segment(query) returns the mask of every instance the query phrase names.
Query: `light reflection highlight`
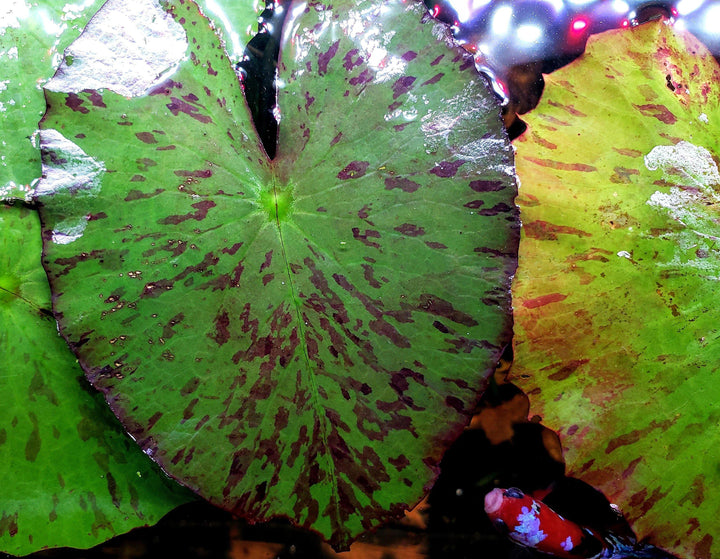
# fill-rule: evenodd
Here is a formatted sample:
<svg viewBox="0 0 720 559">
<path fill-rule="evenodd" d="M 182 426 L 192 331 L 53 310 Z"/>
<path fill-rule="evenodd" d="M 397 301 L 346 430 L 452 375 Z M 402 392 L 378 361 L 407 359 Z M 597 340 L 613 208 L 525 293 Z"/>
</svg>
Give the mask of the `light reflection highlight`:
<svg viewBox="0 0 720 559">
<path fill-rule="evenodd" d="M 612 0 L 519 0 L 512 2 L 505 0 L 426 0 L 426 4 L 432 15 L 450 25 L 458 42 L 475 55 L 476 67 L 491 79 L 493 88 L 507 101 L 509 76 L 513 68 L 531 64 L 540 64 L 543 72 L 551 71 L 583 53 L 589 35 L 616 28 L 630 27 L 663 16 L 679 28 L 691 32 L 717 56 L 720 52 L 720 0 L 682 0 L 666 1 Z"/>
</svg>

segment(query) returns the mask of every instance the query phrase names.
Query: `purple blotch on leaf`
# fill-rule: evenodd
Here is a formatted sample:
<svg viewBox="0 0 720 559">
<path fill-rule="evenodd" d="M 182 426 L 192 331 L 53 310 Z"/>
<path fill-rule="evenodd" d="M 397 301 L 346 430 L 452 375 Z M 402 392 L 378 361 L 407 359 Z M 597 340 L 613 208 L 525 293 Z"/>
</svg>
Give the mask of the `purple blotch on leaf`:
<svg viewBox="0 0 720 559">
<path fill-rule="evenodd" d="M 318 75 L 325 75 L 327 72 L 327 68 L 328 64 L 332 58 L 336 55 L 339 46 L 340 40 L 335 41 L 326 52 L 318 54 Z"/>
<path fill-rule="evenodd" d="M 407 223 L 403 223 L 403 224 L 393 229 L 397 231 L 403 235 L 408 236 L 415 237 L 420 236 L 425 234 L 425 230 L 423 228 L 413 224 Z"/>
<path fill-rule="evenodd" d="M 421 185 L 411 180 L 401 177 L 389 177 L 385 179 L 385 190 L 391 190 L 397 188 L 409 193 L 415 192 Z"/>
<path fill-rule="evenodd" d="M 400 96 L 406 93 L 411 89 L 413 84 L 416 80 L 416 77 L 412 76 L 404 76 L 395 81 L 392 87 L 393 91 L 393 99 L 396 99 Z"/>
<path fill-rule="evenodd" d="M 147 144 L 153 144 L 158 143 L 157 140 L 154 135 L 150 132 L 139 132 L 134 135 L 139 139 L 139 140 Z"/>
<path fill-rule="evenodd" d="M 369 162 L 365 161 L 352 161 L 343 169 L 337 174 L 337 178 L 344 180 L 354 179 L 359 178 L 365 175 L 366 171 L 369 166 Z"/>
<path fill-rule="evenodd" d="M 459 160 L 451 162 L 447 161 L 443 161 L 435 165 L 429 172 L 439 177 L 444 178 L 449 178 L 455 176 L 460 166 L 465 163 L 465 160 Z"/>
</svg>

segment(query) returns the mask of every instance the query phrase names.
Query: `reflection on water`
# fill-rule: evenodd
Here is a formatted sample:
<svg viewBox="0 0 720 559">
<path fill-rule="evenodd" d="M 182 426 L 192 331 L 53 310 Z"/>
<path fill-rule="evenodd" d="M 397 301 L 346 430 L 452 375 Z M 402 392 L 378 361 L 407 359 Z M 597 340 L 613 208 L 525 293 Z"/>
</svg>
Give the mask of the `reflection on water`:
<svg viewBox="0 0 720 559">
<path fill-rule="evenodd" d="M 433 16 L 451 25 L 457 40 L 468 50 L 474 54 L 477 68 L 491 78 L 494 89 L 506 104 L 506 124 L 511 128 L 515 112 L 521 114 L 535 107 L 542 91 L 542 73 L 548 73 L 566 64 L 583 53 L 589 35 L 612 29 L 634 26 L 659 17 L 666 17 L 676 28 L 691 32 L 707 46 L 715 56 L 720 55 L 720 0 L 639 1 L 630 0 L 423 0 Z"/>
</svg>

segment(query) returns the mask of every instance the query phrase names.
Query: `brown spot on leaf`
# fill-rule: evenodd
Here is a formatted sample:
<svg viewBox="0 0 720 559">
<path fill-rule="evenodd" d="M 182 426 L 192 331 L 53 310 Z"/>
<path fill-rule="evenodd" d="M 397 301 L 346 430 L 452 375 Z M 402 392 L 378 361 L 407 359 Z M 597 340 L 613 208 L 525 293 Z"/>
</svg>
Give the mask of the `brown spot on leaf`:
<svg viewBox="0 0 720 559">
<path fill-rule="evenodd" d="M 70 93 L 66 96 L 65 105 L 75 112 L 79 112 L 86 115 L 89 111 L 88 107 L 83 107 L 84 100 L 75 93 Z"/>
<path fill-rule="evenodd" d="M 642 155 L 644 153 L 638 150 L 623 148 L 619 148 L 613 147 L 613 150 L 617 152 L 618 154 L 629 157 L 638 157 Z"/>
<path fill-rule="evenodd" d="M 228 342 L 230 338 L 230 332 L 229 328 L 230 322 L 229 314 L 223 310 L 217 314 L 214 320 L 215 330 L 215 334 L 208 334 L 208 337 L 216 342 L 218 346 L 221 346 Z"/>
<path fill-rule="evenodd" d="M 129 191 L 127 195 L 124 199 L 124 201 L 132 201 L 142 199 L 150 198 L 158 195 L 165 191 L 161 188 L 157 188 L 152 192 L 145 193 L 139 190 L 134 189 Z"/>
<path fill-rule="evenodd" d="M 359 227 L 352 228 L 353 238 L 360 241 L 364 244 L 369 247 L 376 248 L 380 248 L 380 245 L 378 243 L 368 240 L 371 238 L 380 238 L 381 236 L 379 232 L 375 230 L 366 229 L 364 233 L 360 233 Z"/>
<path fill-rule="evenodd" d="M 102 96 L 97 90 L 86 89 L 82 91 L 87 94 L 88 94 L 88 98 L 93 106 L 100 108 L 107 108 L 103 100 Z"/>
<path fill-rule="evenodd" d="M 641 173 L 636 169 L 632 168 L 628 168 L 617 166 L 614 169 L 614 173 L 610 176 L 610 181 L 617 184 L 628 184 L 632 182 L 631 175 L 638 175 Z"/>
<path fill-rule="evenodd" d="M 3 511 L 2 516 L 0 519 L 0 536 L 8 535 L 14 537 L 18 532 L 18 513 L 10 514 Z"/>
<path fill-rule="evenodd" d="M 507 213 L 516 211 L 514 207 L 503 202 L 496 204 L 490 208 L 486 208 L 481 210 L 477 212 L 478 215 L 483 216 L 493 216 L 497 215 L 501 213 Z"/>
<path fill-rule="evenodd" d="M 261 265 L 259 269 L 260 272 L 267 268 L 271 265 L 272 261 L 273 250 L 269 250 L 271 251 L 266 252 L 264 261 Z"/>
<path fill-rule="evenodd" d="M 157 140 L 154 135 L 150 132 L 139 132 L 134 135 L 139 139 L 139 140 L 147 144 L 153 144 L 158 143 Z"/>
<path fill-rule="evenodd" d="M 439 177 L 443 178 L 447 178 L 455 176 L 460 166 L 464 164 L 466 160 L 458 160 L 451 162 L 447 161 L 443 161 L 435 165 L 429 172 Z"/>
<path fill-rule="evenodd" d="M 200 114 L 199 109 L 183 100 L 179 99 L 176 97 L 171 97 L 171 102 L 166 105 L 173 115 L 178 116 L 181 112 L 200 122 L 206 124 L 212 122 L 212 118 L 208 115 Z"/>
<path fill-rule="evenodd" d="M 589 362 L 589 359 L 579 359 L 577 360 L 572 360 L 565 363 L 552 374 L 548 375 L 548 379 L 555 381 L 559 381 L 564 380 L 571 376 L 579 367 Z"/>
<path fill-rule="evenodd" d="M 356 67 L 361 65 L 364 61 L 363 57 L 359 55 L 359 50 L 354 48 L 347 52 L 343 59 L 343 65 L 346 70 L 349 71 Z"/>
<path fill-rule="evenodd" d="M 336 55 L 340 42 L 340 40 L 335 41 L 326 52 L 318 54 L 318 74 L 322 76 L 327 73 L 327 68 L 328 64 L 332 58 Z"/>
<path fill-rule="evenodd" d="M 589 237 L 593 235 L 584 231 L 567 226 L 562 226 L 549 223 L 545 221 L 538 220 L 532 222 L 523 224 L 523 229 L 525 233 L 526 237 L 541 240 L 558 240 L 558 234 L 576 235 L 579 237 Z"/>
<path fill-rule="evenodd" d="M 348 80 L 351 85 L 360 85 L 366 83 L 372 82 L 373 78 L 373 73 L 368 69 L 364 69 L 359 75 L 352 78 Z"/>
<path fill-rule="evenodd" d="M 532 309 L 544 306 L 553 303 L 560 302 L 566 299 L 568 296 L 560 293 L 552 293 L 544 295 L 531 299 L 526 300 L 522 302 L 522 306 L 529 309 Z"/>
<path fill-rule="evenodd" d="M 474 180 L 469 183 L 469 187 L 474 191 L 479 192 L 490 192 L 502 190 L 505 186 L 505 182 L 498 180 Z"/>
<path fill-rule="evenodd" d="M 679 507 L 689 500 L 697 509 L 704 501 L 705 497 L 705 477 L 702 473 L 694 477 L 694 479 L 688 492 L 679 500 L 678 505 Z"/>
<path fill-rule="evenodd" d="M 394 228 L 394 230 L 406 236 L 415 237 L 420 236 L 425 234 L 425 230 L 421 227 L 414 224 L 404 223 L 399 226 Z"/>
<path fill-rule="evenodd" d="M 157 280 L 159 281 L 148 282 L 144 287 L 143 291 L 140 296 L 142 298 L 146 298 L 150 297 L 152 298 L 157 297 L 163 293 L 173 288 L 173 280 Z"/>
<path fill-rule="evenodd" d="M 148 93 L 150 96 L 157 95 L 162 95 L 169 96 L 172 92 L 173 89 L 182 89 L 182 84 L 171 79 L 168 79 L 163 82 L 152 88 Z"/>
<path fill-rule="evenodd" d="M 677 120 L 677 118 L 666 106 L 658 104 L 647 104 L 643 105 L 632 105 L 645 116 L 653 117 L 666 124 L 674 124 Z"/>
<path fill-rule="evenodd" d="M 176 176 L 185 177 L 204 178 L 208 178 L 212 176 L 212 170 L 208 169 L 201 169 L 199 170 L 192 170 L 194 171 L 186 170 L 175 170 L 174 173 Z"/>
<path fill-rule="evenodd" d="M 30 462 L 34 462 L 36 459 L 40 449 L 41 444 L 41 440 L 39 428 L 39 423 L 37 417 L 34 412 L 29 412 L 28 416 L 34 426 L 26 442 L 25 449 L 25 459 Z"/>
<path fill-rule="evenodd" d="M 660 422 L 656 420 L 652 420 L 648 426 L 642 429 L 636 429 L 630 432 L 615 438 L 609 441 L 605 449 L 605 453 L 609 454 L 619 447 L 633 444 L 651 432 L 657 429 L 664 431 L 672 425 L 673 421 L 668 419 Z"/>
<path fill-rule="evenodd" d="M 213 200 L 204 200 L 191 205 L 191 207 L 196 208 L 197 211 L 182 215 L 171 215 L 157 222 L 165 225 L 170 224 L 176 225 L 190 219 L 200 221 L 205 219 L 209 210 L 217 205 Z"/>
<path fill-rule="evenodd" d="M 412 76 L 403 76 L 395 81 L 392 87 L 393 91 L 393 99 L 396 99 L 402 95 L 406 93 L 411 89 L 413 84 L 416 80 L 416 77 Z"/>
<path fill-rule="evenodd" d="M 454 308 L 451 303 L 431 294 L 423 294 L 419 297 L 418 308 L 433 315 L 442 317 L 467 326 L 475 326 L 479 323 L 470 315 Z"/>
<path fill-rule="evenodd" d="M 709 559 L 712 557 L 712 553 L 711 553 L 713 541 L 713 536 L 709 534 L 705 534 L 701 540 L 695 545 L 693 557 L 696 559 Z M 0 528 L 0 534 L 3 532 Z"/>
<path fill-rule="evenodd" d="M 389 177 L 385 179 L 385 190 L 391 190 L 397 188 L 409 193 L 415 192 L 416 190 L 420 188 L 420 184 L 406 178 L 400 177 Z"/>
<path fill-rule="evenodd" d="M 343 180 L 347 180 L 359 178 L 365 175 L 368 167 L 369 167 L 369 162 L 365 161 L 352 161 L 342 170 L 337 174 L 337 178 Z"/>
<path fill-rule="evenodd" d="M 445 74 L 442 72 L 436 74 L 432 77 L 421 84 L 421 86 L 424 86 L 434 84 L 440 81 Z"/>
<path fill-rule="evenodd" d="M 530 157 L 525 157 L 526 160 L 538 165 L 549 168 L 566 171 L 593 172 L 597 170 L 597 168 L 590 165 L 578 163 L 567 163 L 553 160 Z"/>
</svg>

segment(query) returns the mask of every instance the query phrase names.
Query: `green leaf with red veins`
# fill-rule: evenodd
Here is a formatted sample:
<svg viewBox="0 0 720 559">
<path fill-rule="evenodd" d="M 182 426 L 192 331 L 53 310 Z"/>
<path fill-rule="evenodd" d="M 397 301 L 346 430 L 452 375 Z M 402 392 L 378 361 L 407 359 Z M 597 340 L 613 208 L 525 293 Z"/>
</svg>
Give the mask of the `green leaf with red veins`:
<svg viewBox="0 0 720 559">
<path fill-rule="evenodd" d="M 56 324 L 50 315 L 50 292 L 42 265 L 40 225 L 36 212 L 20 207 L 0 205 L 0 375 L 0 392 L 4 396 L 0 411 L 0 551 L 17 555 L 24 555 L 47 547 L 68 546 L 86 548 L 136 527 L 155 523 L 172 508 L 193 498 L 193 494 L 180 488 L 153 464 L 127 436 L 100 396 L 89 387 L 75 358 L 57 332 Z"/>
<path fill-rule="evenodd" d="M 593 37 L 583 58 L 549 76 L 543 102 L 528 119 L 529 129 L 518 143 L 518 170 L 523 186 L 520 201 L 524 230 L 515 294 L 516 347 L 515 378 L 549 426 L 558 427 L 573 474 L 602 489 L 627 515 L 640 535 L 685 557 L 708 557 L 720 554 L 718 500 L 713 489 L 720 483 L 720 434 L 720 385 L 717 381 L 718 343 L 717 281 L 720 276 L 718 140 L 720 70 L 710 54 L 694 39 L 661 22 Z"/>
<path fill-rule="evenodd" d="M 509 335 L 509 282 L 515 268 L 518 225 L 514 202 L 513 153 L 502 129 L 496 101 L 466 54 L 448 45 L 447 29 L 428 20 L 421 2 L 348 1 L 290 5 L 279 67 L 281 129 L 277 159 L 270 161 L 263 152 L 234 73 L 211 28 L 192 2 L 168 2 L 167 36 L 186 38 L 187 52 L 171 56 L 173 72 L 141 93 L 115 93 L 133 80 L 100 75 L 107 83 L 87 89 L 75 81 L 72 93 L 51 81 L 42 135 L 46 176 L 39 189 L 48 270 L 62 331 L 97 388 L 136 440 L 168 473 L 215 504 L 258 522 L 279 515 L 318 532 L 340 549 L 364 531 L 419 501 L 435 477 L 442 452 L 461 431 Z"/>
</svg>

